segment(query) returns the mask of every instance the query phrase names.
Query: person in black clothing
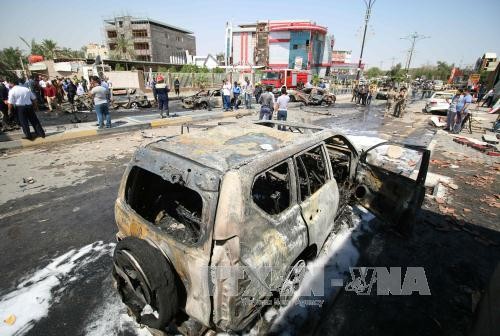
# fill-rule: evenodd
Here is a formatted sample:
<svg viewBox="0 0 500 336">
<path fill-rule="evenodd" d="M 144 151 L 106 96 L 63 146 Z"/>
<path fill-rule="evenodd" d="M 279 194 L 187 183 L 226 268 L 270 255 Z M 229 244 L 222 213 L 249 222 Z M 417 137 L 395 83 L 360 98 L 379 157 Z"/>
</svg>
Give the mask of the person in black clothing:
<svg viewBox="0 0 500 336">
<path fill-rule="evenodd" d="M 73 81 L 71 80 L 69 80 L 67 86 L 67 96 L 68 100 L 71 104 L 72 106 L 74 103 L 74 98 L 76 95 L 77 88 Z"/>
<path fill-rule="evenodd" d="M 154 85 L 153 89 L 153 93 L 156 98 L 158 102 L 158 107 L 160 111 L 160 115 L 162 119 L 163 118 L 165 117 L 163 113 L 164 110 L 166 110 L 166 117 L 169 117 L 169 110 L 168 93 L 170 90 L 168 86 L 164 83 L 164 79 L 163 76 L 158 76 L 157 79 L 158 83 Z"/>
<path fill-rule="evenodd" d="M 0 79 L 0 110 L 3 116 L 2 119 L 2 130 L 7 130 L 9 127 L 11 123 L 10 117 L 8 113 L 8 108 L 7 104 L 8 96 L 8 88 L 4 85 L 3 80 L 4 79 Z"/>
<path fill-rule="evenodd" d="M 177 76 L 174 81 L 174 87 L 175 93 L 178 97 L 180 93 L 180 82 Z"/>
</svg>

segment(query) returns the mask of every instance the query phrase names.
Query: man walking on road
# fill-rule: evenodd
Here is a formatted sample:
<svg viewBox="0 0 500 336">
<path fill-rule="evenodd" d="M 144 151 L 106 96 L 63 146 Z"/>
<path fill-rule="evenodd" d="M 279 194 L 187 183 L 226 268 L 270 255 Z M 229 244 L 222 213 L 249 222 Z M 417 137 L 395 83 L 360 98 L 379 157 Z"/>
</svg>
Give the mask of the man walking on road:
<svg viewBox="0 0 500 336">
<path fill-rule="evenodd" d="M 266 92 L 260 95 L 258 102 L 261 106 L 260 114 L 259 116 L 259 120 L 270 120 L 272 119 L 272 115 L 273 109 L 275 102 L 274 96 L 272 92 L 272 88 L 271 86 L 267 86 L 266 88 Z"/>
<path fill-rule="evenodd" d="M 43 90 L 46 101 L 48 105 L 49 111 L 52 112 L 53 110 L 53 106 L 51 105 L 55 104 L 57 108 L 56 96 L 57 94 L 56 87 L 49 81 L 48 80 L 45 84 L 45 88 Z"/>
<path fill-rule="evenodd" d="M 30 124 L 32 125 L 37 136 L 45 138 L 45 133 L 35 113 L 33 106 L 34 104 L 37 109 L 37 99 L 33 92 L 32 92 L 27 88 L 22 85 L 22 81 L 18 81 L 17 83 L 12 82 L 10 83 L 15 85 L 9 90 L 8 97 L 8 114 L 12 116 L 14 108 L 15 108 L 19 122 L 21 126 L 26 139 L 30 140 L 34 140 L 30 130 Z"/>
<path fill-rule="evenodd" d="M 282 86 L 281 91 L 281 95 L 277 100 L 275 106 L 275 110 L 277 110 L 277 120 L 286 121 L 287 119 L 287 107 L 290 100 L 290 98 L 287 94 L 286 88 Z M 279 125 L 278 128 L 280 130 L 285 130 L 284 126 Z"/>
<path fill-rule="evenodd" d="M 99 77 L 95 76 L 91 78 L 91 89 L 89 94 L 93 97 L 95 109 L 97 117 L 98 124 L 98 128 L 101 129 L 103 128 L 103 119 L 106 118 L 106 128 L 111 128 L 111 119 L 109 111 L 108 98 L 108 89 L 102 86 Z"/>
<path fill-rule="evenodd" d="M 174 81 L 174 87 L 175 93 L 178 97 L 180 93 L 180 82 L 178 77 L 176 77 Z"/>
<path fill-rule="evenodd" d="M 464 91 L 464 95 L 459 98 L 456 107 L 456 122 L 453 128 L 452 127 L 453 133 L 459 134 L 461 130 L 465 121 L 466 121 L 466 117 L 468 113 L 468 107 L 472 102 L 472 96 L 470 95 L 470 91 L 467 87 Z"/>
<path fill-rule="evenodd" d="M 162 76 L 158 76 L 157 78 L 157 82 L 154 86 L 153 89 L 156 100 L 157 99 L 158 103 L 158 107 L 160 111 L 160 115 L 162 119 L 163 118 L 165 117 L 163 113 L 164 110 L 166 110 L 166 116 L 168 119 L 169 115 L 169 110 L 168 103 L 169 105 L 168 93 L 170 90 L 166 83 L 164 83 L 164 77 Z"/>
<path fill-rule="evenodd" d="M 254 90 L 253 84 L 250 81 L 248 77 L 245 77 L 245 82 L 243 87 L 244 95 L 245 93 L 244 99 L 245 97 L 245 105 L 247 109 L 251 109 L 252 107 L 251 105 L 252 97 Z"/>
</svg>

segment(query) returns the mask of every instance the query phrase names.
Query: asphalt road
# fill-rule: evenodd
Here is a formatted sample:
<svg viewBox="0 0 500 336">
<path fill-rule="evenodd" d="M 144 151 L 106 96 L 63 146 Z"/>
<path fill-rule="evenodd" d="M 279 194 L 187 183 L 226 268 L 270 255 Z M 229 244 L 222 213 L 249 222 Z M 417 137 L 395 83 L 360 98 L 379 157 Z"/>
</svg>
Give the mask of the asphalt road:
<svg viewBox="0 0 500 336">
<path fill-rule="evenodd" d="M 0 247 L 0 321 L 15 311 L 26 311 L 17 315 L 17 321 L 10 327 L 0 322 L 0 335 L 11 335 L 15 331 L 22 335 L 147 335 L 134 324 L 113 288 L 110 274 L 116 229 L 114 219 L 113 207 L 123 170 L 135 148 L 142 141 L 140 133 L 114 136 L 82 143 L 68 143 L 46 148 L 13 152 L 0 159 L 0 236 L 2 240 Z M 427 145 L 435 134 L 425 127 L 406 127 L 413 124 L 411 119 L 400 120 L 383 118 L 383 102 L 375 102 L 369 109 L 341 103 L 331 110 L 314 109 L 302 116 L 302 120 L 333 128 L 358 137 L 391 136 Z M 357 249 L 367 249 L 367 254 L 361 254 L 361 261 L 391 265 L 391 260 L 399 255 L 400 262 L 393 265 L 404 265 L 416 255 L 420 258 L 416 264 L 437 267 L 431 262 L 435 259 L 431 253 L 414 253 L 423 246 L 430 251 L 435 251 L 448 241 L 444 236 L 435 244 L 430 244 L 435 234 L 423 227 L 402 258 L 399 252 L 408 244 L 383 229 L 373 232 L 369 230 L 360 235 Z M 344 334 L 349 326 L 342 321 L 354 321 L 360 313 L 359 305 L 352 305 L 353 297 L 342 294 L 336 307 L 313 313 L 322 320 L 315 331 L 319 334 L 328 333 L 335 323 L 337 333 Z M 406 308 L 408 316 L 419 313 L 430 302 L 421 298 L 414 308 L 410 300 L 386 301 L 395 305 L 389 314 L 380 318 L 378 304 L 385 301 L 370 300 L 371 312 L 355 330 L 359 334 L 372 322 L 396 318 L 402 304 Z M 439 334 L 439 327 L 415 328 L 413 334 L 427 331 L 431 334 Z M 433 305 L 436 313 L 445 314 L 448 306 L 441 307 L 435 299 Z M 367 258 L 382 248 L 386 257 L 373 260 Z M 35 183 L 22 183 L 22 177 L 29 173 L 34 174 Z M 452 259 L 458 249 L 452 249 L 444 256 L 460 265 L 460 260 Z M 315 329 L 304 323 L 295 329 L 310 333 Z M 415 317 L 414 324 L 433 322 L 425 318 Z M 485 279 L 492 266 L 488 264 L 481 276 Z M 395 330 L 400 334 L 406 324 L 400 322 Z M 491 250 L 480 250 L 483 255 L 491 254 Z M 289 321 L 301 320 L 292 314 Z M 158 137 L 168 129 L 158 129 Z M 439 288 L 445 288 L 448 283 L 442 281 Z M 476 246 L 470 245 L 471 251 L 478 251 Z M 389 335 L 392 329 L 382 329 Z M 471 263 L 469 271 L 476 271 Z M 448 296 L 439 299 L 448 302 Z M 460 311 L 453 316 L 461 318 Z M 338 262 L 332 257 L 332 265 Z M 456 321 L 450 318 L 449 325 Z M 441 277 L 434 275 L 439 282 Z"/>
</svg>

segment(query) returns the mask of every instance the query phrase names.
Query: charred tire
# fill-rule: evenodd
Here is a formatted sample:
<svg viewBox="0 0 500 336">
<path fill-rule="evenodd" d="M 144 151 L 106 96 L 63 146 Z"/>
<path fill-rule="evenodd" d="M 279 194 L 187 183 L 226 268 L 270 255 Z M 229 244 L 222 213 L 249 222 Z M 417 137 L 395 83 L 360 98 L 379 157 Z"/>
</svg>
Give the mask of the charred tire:
<svg viewBox="0 0 500 336">
<path fill-rule="evenodd" d="M 199 104 L 199 108 L 202 109 L 208 109 L 208 103 L 206 102 L 202 102 Z"/>
<path fill-rule="evenodd" d="M 139 104 L 137 102 L 133 102 L 130 104 L 130 108 L 134 109 L 138 109 L 139 108 Z"/>
<path fill-rule="evenodd" d="M 117 288 L 122 300 L 135 316 L 137 322 L 156 329 L 162 329 L 167 326 L 178 310 L 178 297 L 175 280 L 175 272 L 172 267 L 161 253 L 144 240 L 133 237 L 128 237 L 118 242 L 113 257 L 114 264 L 113 269 L 113 276 L 116 281 Z M 147 304 L 152 308 L 152 312 L 144 309 Z"/>
<path fill-rule="evenodd" d="M 290 102 L 296 102 L 296 99 L 294 95 L 290 95 L 289 98 L 290 96 Z"/>
</svg>

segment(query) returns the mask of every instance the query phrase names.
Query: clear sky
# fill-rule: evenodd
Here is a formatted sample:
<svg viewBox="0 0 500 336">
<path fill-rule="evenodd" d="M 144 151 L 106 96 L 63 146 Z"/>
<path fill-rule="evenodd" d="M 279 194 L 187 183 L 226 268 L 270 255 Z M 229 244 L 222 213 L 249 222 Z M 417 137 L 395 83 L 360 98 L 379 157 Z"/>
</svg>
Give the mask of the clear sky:
<svg viewBox="0 0 500 336">
<path fill-rule="evenodd" d="M 27 0 L 21 1 L 1 1 L 0 22 L 4 28 L 0 38 L 0 48 L 15 46 L 26 48 L 18 36 L 38 39 L 49 38 L 57 41 L 58 45 L 77 49 L 89 42 L 100 42 L 104 40 L 102 19 L 122 14 L 147 17 L 186 28 L 195 32 L 198 55 L 214 54 L 224 50 L 224 27 L 226 22 L 240 23 L 271 19 L 309 19 L 327 27 L 335 36 L 337 49 L 353 50 L 353 63 L 359 59 L 365 5 L 363 0 L 288 0 L 214 1 L 191 0 L 187 1 L 175 0 L 104 0 L 49 0 L 43 1 Z M 500 55 L 500 0 L 398 0 L 376 0 L 368 29 L 364 60 L 369 67 L 374 66 L 389 68 L 393 62 L 404 62 L 410 42 L 400 39 L 415 31 L 430 38 L 417 42 L 412 67 L 441 60 L 460 65 L 473 64 L 485 51 L 495 52 Z"/>
</svg>

